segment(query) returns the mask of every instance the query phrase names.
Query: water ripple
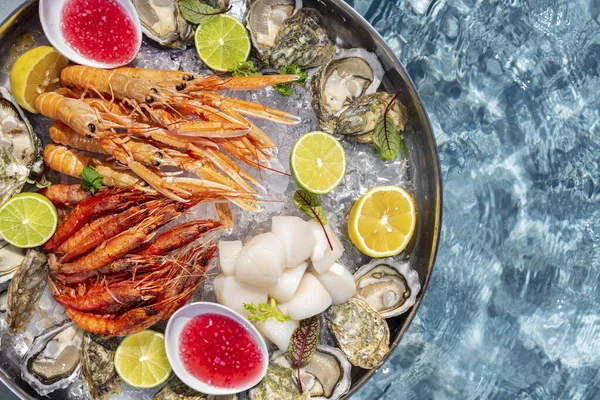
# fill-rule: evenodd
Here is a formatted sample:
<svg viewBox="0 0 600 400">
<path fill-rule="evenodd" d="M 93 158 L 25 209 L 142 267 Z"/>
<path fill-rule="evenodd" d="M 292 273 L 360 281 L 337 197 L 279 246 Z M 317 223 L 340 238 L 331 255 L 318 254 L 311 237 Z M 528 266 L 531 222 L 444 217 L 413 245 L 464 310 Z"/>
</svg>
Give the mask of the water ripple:
<svg viewBox="0 0 600 400">
<path fill-rule="evenodd" d="M 444 186 L 444 223 L 438 260 L 425 300 L 406 336 L 381 373 L 358 393 L 357 398 L 406 399 L 596 399 L 600 380 L 600 160 L 600 6 L 599 0 L 358 0 L 349 2 L 379 30 L 412 77 L 429 113 L 439 147 Z"/>
</svg>

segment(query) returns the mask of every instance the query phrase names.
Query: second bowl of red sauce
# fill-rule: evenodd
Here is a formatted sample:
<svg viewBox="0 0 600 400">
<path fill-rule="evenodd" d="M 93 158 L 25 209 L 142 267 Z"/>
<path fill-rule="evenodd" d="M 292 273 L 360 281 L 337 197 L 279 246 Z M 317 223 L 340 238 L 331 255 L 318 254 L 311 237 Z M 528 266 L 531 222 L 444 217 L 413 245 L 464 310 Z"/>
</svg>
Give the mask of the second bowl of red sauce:
<svg viewBox="0 0 600 400">
<path fill-rule="evenodd" d="M 217 395 L 226 395 L 244 391 L 256 385 L 265 375 L 268 363 L 268 351 L 263 338 L 253 325 L 237 312 L 216 303 L 200 302 L 190 304 L 177 311 L 170 319 L 166 331 L 166 352 L 174 372 L 187 385 L 203 393 Z"/>
</svg>

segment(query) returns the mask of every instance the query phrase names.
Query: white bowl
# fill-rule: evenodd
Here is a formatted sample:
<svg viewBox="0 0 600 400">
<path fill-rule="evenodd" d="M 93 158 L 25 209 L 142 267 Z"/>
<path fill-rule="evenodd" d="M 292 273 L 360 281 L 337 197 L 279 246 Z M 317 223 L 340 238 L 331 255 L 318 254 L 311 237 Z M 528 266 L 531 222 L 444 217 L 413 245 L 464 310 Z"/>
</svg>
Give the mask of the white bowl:
<svg viewBox="0 0 600 400">
<path fill-rule="evenodd" d="M 69 0 L 39 0 L 39 15 L 42 27 L 46 36 L 54 48 L 67 58 L 75 63 L 97 68 L 114 68 L 128 64 L 133 58 L 124 63 L 107 64 L 91 60 L 82 56 L 66 43 L 61 31 L 61 17 L 64 4 Z M 137 52 L 141 46 L 142 38 L 142 30 L 139 15 L 133 4 L 130 0 L 114 0 L 122 6 L 132 19 L 136 28 L 137 39 Z"/>
<path fill-rule="evenodd" d="M 186 305 L 173 314 L 168 323 L 165 333 L 165 344 L 167 356 L 174 372 L 180 380 L 190 387 L 205 394 L 212 395 L 227 395 L 242 392 L 249 389 L 257 384 L 266 374 L 269 359 L 267 346 L 262 336 L 254 326 L 243 316 L 231 309 L 220 304 L 209 302 L 197 302 Z M 200 315 L 208 313 L 222 315 L 231 318 L 243 326 L 260 347 L 263 359 L 262 371 L 258 378 L 253 382 L 249 382 L 245 385 L 233 388 L 223 388 L 210 385 L 198 379 L 189 373 L 185 368 L 181 360 L 179 352 L 179 342 L 181 333 L 186 324 L 194 317 Z"/>
</svg>

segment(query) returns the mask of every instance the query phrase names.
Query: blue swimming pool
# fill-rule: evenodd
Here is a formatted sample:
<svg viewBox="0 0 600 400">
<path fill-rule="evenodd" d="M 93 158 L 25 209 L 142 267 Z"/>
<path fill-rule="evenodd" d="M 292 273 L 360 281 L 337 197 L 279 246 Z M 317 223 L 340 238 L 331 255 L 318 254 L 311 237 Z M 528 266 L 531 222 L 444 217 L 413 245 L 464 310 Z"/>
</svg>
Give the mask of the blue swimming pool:
<svg viewBox="0 0 600 400">
<path fill-rule="evenodd" d="M 412 77 L 431 119 L 438 144 L 444 184 L 444 214 L 440 248 L 428 291 L 416 318 L 393 356 L 358 394 L 361 399 L 462 399 L 598 399 L 600 358 L 600 0 L 478 0 L 438 0 L 356 1 L 350 3 L 379 30 Z"/>
</svg>

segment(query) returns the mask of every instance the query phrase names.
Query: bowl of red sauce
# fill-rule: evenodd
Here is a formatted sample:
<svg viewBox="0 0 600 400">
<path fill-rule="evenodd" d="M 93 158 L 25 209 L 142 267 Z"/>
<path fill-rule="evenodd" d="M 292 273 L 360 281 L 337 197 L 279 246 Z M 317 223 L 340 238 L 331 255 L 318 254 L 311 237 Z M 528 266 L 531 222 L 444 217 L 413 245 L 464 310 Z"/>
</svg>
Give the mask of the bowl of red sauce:
<svg viewBox="0 0 600 400">
<path fill-rule="evenodd" d="M 211 395 L 226 395 L 245 391 L 260 382 L 266 373 L 268 362 L 268 349 L 262 336 L 248 320 L 230 308 L 212 302 L 197 302 L 182 307 L 169 320 L 165 334 L 167 356 L 175 374 L 186 384 L 197 391 Z"/>
<path fill-rule="evenodd" d="M 134 59 L 140 48 L 142 40 L 142 31 L 138 13 L 130 0 L 39 0 L 39 14 L 42 27 L 51 45 L 70 60 L 76 63 L 98 68 L 114 68 L 128 64 Z"/>
</svg>

